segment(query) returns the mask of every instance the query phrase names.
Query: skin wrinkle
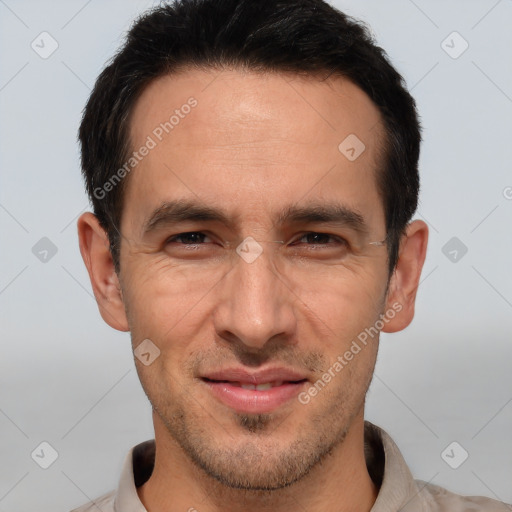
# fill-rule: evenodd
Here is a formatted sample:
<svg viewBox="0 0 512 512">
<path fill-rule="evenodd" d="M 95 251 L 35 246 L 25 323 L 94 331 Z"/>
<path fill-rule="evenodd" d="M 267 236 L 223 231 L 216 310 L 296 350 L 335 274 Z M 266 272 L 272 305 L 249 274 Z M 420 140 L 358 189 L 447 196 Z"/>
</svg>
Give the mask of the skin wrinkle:
<svg viewBox="0 0 512 512">
<path fill-rule="evenodd" d="M 263 240 L 293 240 L 297 232 L 317 231 L 316 225 L 304 226 L 299 222 L 284 225 L 273 216 L 287 207 L 336 201 L 362 216 L 371 235 L 385 233 L 384 209 L 375 180 L 376 161 L 382 129 L 373 129 L 381 114 L 364 93 L 347 81 L 319 82 L 310 78 L 295 79 L 294 86 L 300 94 L 290 94 L 290 87 L 278 76 L 224 71 L 204 90 L 210 78 L 206 71 L 191 71 L 161 78 L 150 83 L 137 101 L 132 117 L 131 140 L 137 145 L 161 121 L 161 104 L 178 105 L 191 94 L 198 99 L 197 108 L 135 168 L 125 186 L 119 282 L 123 299 L 114 327 L 130 331 L 134 350 L 142 340 L 150 339 L 161 353 L 148 367 L 135 360 L 139 378 L 154 411 L 156 454 L 154 473 L 137 491 L 147 511 L 188 509 L 191 504 L 202 503 L 201 512 L 270 510 L 282 512 L 297 500 L 306 511 L 332 509 L 333 502 L 340 504 L 340 510 L 370 511 L 377 491 L 368 474 L 364 457 L 363 438 L 364 402 L 377 358 L 378 336 L 372 338 L 360 353 L 306 406 L 293 399 L 270 413 L 254 414 L 232 410 L 213 397 L 200 377 L 220 368 L 245 366 L 248 370 L 280 365 L 300 371 L 312 386 L 364 330 L 372 326 L 399 299 L 407 320 L 391 322 L 386 329 L 399 329 L 411 320 L 413 311 L 399 293 L 395 277 L 389 282 L 386 246 L 365 246 L 364 250 L 352 250 L 339 260 L 304 250 L 301 257 L 276 259 L 267 247 L 253 263 L 246 263 L 232 251 L 232 258 L 218 266 L 204 254 L 221 254 L 211 246 L 192 253 L 164 243 L 169 236 L 188 231 L 208 232 L 222 240 L 250 237 Z M 221 205 L 232 225 L 199 221 L 180 224 L 177 229 L 163 226 L 146 236 L 143 227 L 160 205 L 179 198 L 206 205 Z M 365 152 L 351 163 L 338 151 L 338 144 L 351 132 L 364 138 Z M 413 265 L 403 262 L 397 275 L 404 284 L 417 278 Z M 335 132 L 309 104 L 328 116 Z M 335 235 L 336 229 L 319 225 L 318 231 Z M 332 93 L 342 86 L 342 94 Z"/>
<path fill-rule="evenodd" d="M 258 446 L 247 440 L 226 459 L 223 449 L 216 449 L 208 445 L 205 433 L 196 421 L 192 419 L 190 410 L 174 405 L 175 414 L 157 401 L 154 392 L 148 391 L 148 396 L 152 396 L 153 401 L 158 407 L 162 420 L 172 415 L 175 421 L 164 421 L 167 429 L 175 439 L 179 439 L 180 447 L 201 467 L 225 485 L 246 487 L 252 481 L 252 488 L 257 490 L 260 486 L 272 488 L 287 485 L 306 476 L 312 468 L 341 442 L 345 435 L 343 430 L 333 437 L 322 434 L 323 429 L 315 435 L 316 441 L 295 440 L 280 457 L 281 462 L 276 469 L 292 471 L 287 477 L 273 472 L 268 465 L 265 471 L 257 466 L 266 459 Z M 335 404 L 350 402 L 349 396 L 355 392 L 349 385 L 340 391 L 341 395 L 335 400 L 331 398 L 333 402 L 325 412 L 335 424 L 345 421 L 350 424 L 353 419 L 349 412 Z M 269 423 L 269 418 L 241 415 L 236 422 L 241 427 L 252 435 L 256 432 L 262 432 Z M 254 156 L 254 151 L 260 151 L 264 145 L 236 144 L 237 148 L 234 155 L 232 151 L 229 155 L 234 157 L 234 164 L 241 163 L 238 154 L 241 145 L 248 156 L 242 161 L 261 161 Z M 240 459 L 240 464 L 246 467 L 253 467 L 250 477 L 237 474 L 242 466 L 233 467 L 233 459 Z M 229 144 L 219 144 L 214 151 L 209 153 L 212 159 L 217 162 L 215 152 L 234 146 Z M 256 475 L 263 473 L 266 483 L 257 483 Z M 359 401 L 364 400 L 365 390 L 358 390 Z M 305 460 L 303 455 L 298 457 L 297 449 L 301 453 L 311 453 Z M 373 367 L 371 358 L 367 372 L 371 374 Z M 141 372 L 141 382 L 145 385 L 145 374 Z M 374 293 L 369 291 L 364 295 L 371 298 Z M 150 389 L 152 384 L 147 381 L 145 388 Z M 203 149 L 208 150 L 209 144 L 204 144 Z M 363 269 L 363 262 L 359 265 L 359 272 Z M 331 393 L 325 393 L 326 401 Z M 243 123 L 244 127 L 248 125 L 247 121 Z M 138 177 L 134 173 L 134 180 Z M 289 454 L 287 459 L 284 453 Z M 274 144 L 267 145 L 272 148 Z"/>
</svg>

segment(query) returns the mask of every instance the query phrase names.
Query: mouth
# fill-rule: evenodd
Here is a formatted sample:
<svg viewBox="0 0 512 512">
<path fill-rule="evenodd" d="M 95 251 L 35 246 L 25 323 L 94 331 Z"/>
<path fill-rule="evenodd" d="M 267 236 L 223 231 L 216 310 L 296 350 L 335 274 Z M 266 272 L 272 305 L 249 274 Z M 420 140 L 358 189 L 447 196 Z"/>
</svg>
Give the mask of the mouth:
<svg viewBox="0 0 512 512">
<path fill-rule="evenodd" d="M 265 391 L 273 388 L 282 386 L 284 382 L 282 381 L 262 383 L 263 384 L 255 384 L 238 382 L 228 381 L 216 381 L 219 382 L 224 382 L 236 387 L 240 387 L 244 389 L 247 389 L 261 391 Z M 214 380 L 209 382 L 215 382 Z M 205 379 L 208 380 L 210 379 Z"/>
<path fill-rule="evenodd" d="M 270 413 L 287 404 L 300 393 L 309 380 L 296 373 L 277 369 L 265 372 L 250 374 L 242 370 L 228 370 L 200 378 L 215 399 L 236 412 L 257 414 Z"/>
<path fill-rule="evenodd" d="M 259 384 L 255 384 L 244 382 L 240 382 L 224 380 L 214 380 L 206 378 L 201 379 L 205 382 L 218 383 L 225 383 L 235 387 L 240 387 L 243 389 L 261 391 L 265 391 L 274 388 L 283 386 L 285 384 L 296 384 L 301 383 L 306 381 L 306 379 L 295 381 L 281 381 L 267 382 Z"/>
</svg>

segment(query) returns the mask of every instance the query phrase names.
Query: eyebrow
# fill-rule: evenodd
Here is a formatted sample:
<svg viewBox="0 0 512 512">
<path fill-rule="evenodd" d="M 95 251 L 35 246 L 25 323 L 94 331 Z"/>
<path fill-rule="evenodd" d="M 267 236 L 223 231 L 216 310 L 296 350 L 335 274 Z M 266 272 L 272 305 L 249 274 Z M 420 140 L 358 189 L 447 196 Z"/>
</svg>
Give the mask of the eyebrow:
<svg viewBox="0 0 512 512">
<path fill-rule="evenodd" d="M 344 227 L 348 227 L 360 233 L 368 233 L 368 228 L 363 216 L 358 212 L 338 203 L 328 203 L 316 204 L 317 203 L 301 206 L 291 206 L 286 208 L 279 213 L 276 223 L 281 224 L 317 223 L 338 225 Z"/>
<path fill-rule="evenodd" d="M 231 223 L 228 216 L 219 209 L 189 201 L 181 200 L 177 200 L 164 203 L 155 210 L 144 224 L 143 229 L 143 235 L 156 230 L 161 227 L 166 225 L 189 221 L 194 222 L 218 222 L 229 226 Z"/>
<path fill-rule="evenodd" d="M 362 215 L 358 212 L 338 203 L 314 203 L 301 206 L 289 206 L 279 211 L 276 216 L 275 225 L 310 224 L 330 224 L 349 228 L 360 233 L 368 233 L 368 227 Z M 143 225 L 143 235 L 147 234 L 165 226 L 185 222 L 217 222 L 232 228 L 236 219 L 231 219 L 227 213 L 220 209 L 191 201 L 185 200 L 167 201 L 155 209 Z"/>
</svg>

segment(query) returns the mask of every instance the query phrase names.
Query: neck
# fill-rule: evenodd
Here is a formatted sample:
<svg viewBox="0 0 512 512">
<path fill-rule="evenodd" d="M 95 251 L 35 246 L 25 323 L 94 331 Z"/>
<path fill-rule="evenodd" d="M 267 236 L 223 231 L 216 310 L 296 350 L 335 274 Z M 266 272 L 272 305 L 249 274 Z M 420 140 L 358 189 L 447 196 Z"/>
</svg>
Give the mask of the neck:
<svg viewBox="0 0 512 512">
<path fill-rule="evenodd" d="M 315 512 L 330 510 L 338 512 L 358 511 L 370 512 L 379 492 L 369 476 L 364 455 L 364 427 L 363 410 L 354 420 L 344 440 L 324 459 L 313 468 L 308 475 L 289 487 L 274 491 L 251 491 L 229 488 L 205 473 L 192 462 L 170 436 L 167 430 L 156 413 L 154 413 L 156 452 L 154 469 L 150 479 L 142 486 L 138 488 L 139 497 L 148 512 L 174 511 L 207 512 L 233 512 L 243 510 L 247 512 L 288 512 L 292 504 L 294 509 Z"/>
</svg>

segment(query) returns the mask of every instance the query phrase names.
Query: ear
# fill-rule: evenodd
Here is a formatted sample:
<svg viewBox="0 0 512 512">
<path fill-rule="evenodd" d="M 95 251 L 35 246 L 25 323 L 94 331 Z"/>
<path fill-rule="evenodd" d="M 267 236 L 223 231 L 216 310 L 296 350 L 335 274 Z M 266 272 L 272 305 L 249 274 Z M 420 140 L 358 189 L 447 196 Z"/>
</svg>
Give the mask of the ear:
<svg viewBox="0 0 512 512">
<path fill-rule="evenodd" d="M 382 330 L 386 332 L 396 332 L 404 329 L 410 324 L 414 316 L 415 300 L 421 274 L 426 254 L 428 238 L 428 228 L 424 221 L 416 220 L 409 224 L 401 241 L 398 261 L 390 280 L 386 302 L 386 311 L 393 309 L 397 312 L 394 318 L 389 320 Z"/>
<path fill-rule="evenodd" d="M 96 216 L 88 212 L 80 216 L 77 222 L 80 251 L 88 271 L 94 294 L 103 320 L 113 328 L 122 331 L 129 331 L 129 328 L 118 277 L 115 271 L 112 257 L 110 251 L 110 246 L 106 232 L 101 226 Z"/>
</svg>

